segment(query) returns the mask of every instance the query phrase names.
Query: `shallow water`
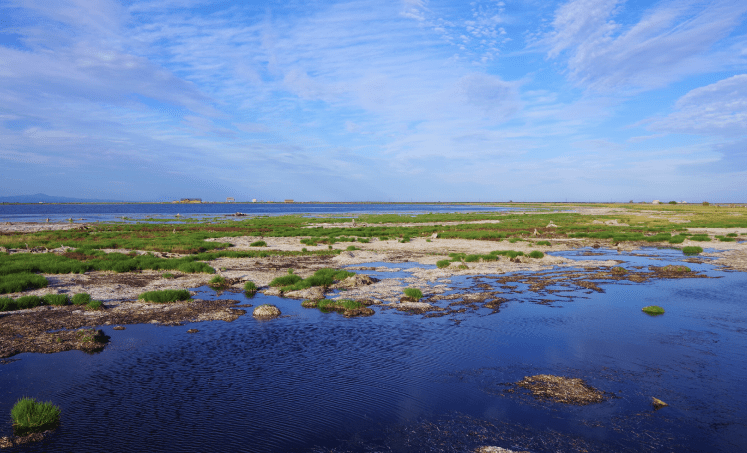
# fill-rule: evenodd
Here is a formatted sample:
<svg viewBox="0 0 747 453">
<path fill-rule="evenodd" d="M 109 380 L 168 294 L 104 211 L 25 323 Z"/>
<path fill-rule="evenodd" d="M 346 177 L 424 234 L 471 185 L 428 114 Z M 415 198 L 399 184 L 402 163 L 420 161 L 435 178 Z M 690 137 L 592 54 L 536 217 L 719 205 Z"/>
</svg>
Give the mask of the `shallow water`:
<svg viewBox="0 0 747 453">
<path fill-rule="evenodd" d="M 222 293 L 221 297 L 280 306 L 283 318 L 259 322 L 248 314 L 233 322 L 196 323 L 180 327 L 130 326 L 123 332 L 104 327 L 113 342 L 101 353 L 89 356 L 77 350 L 53 355 L 23 354 L 14 362 L 0 366 L 0 413 L 7 414 L 15 400 L 24 395 L 52 401 L 62 407 L 62 424 L 47 441 L 24 448 L 30 451 L 245 451 L 252 452 L 363 451 L 468 451 L 481 444 L 533 451 L 744 451 L 747 447 L 747 394 L 742 385 L 747 367 L 747 317 L 745 293 L 747 274 L 714 270 L 712 264 L 684 264 L 718 278 L 655 280 L 644 283 L 599 283 L 605 292 L 579 291 L 542 304 L 519 283 L 496 314 L 487 309 L 444 318 L 423 318 L 377 307 L 374 317 L 348 319 L 336 314 L 301 308 L 299 301 L 260 295 L 248 301 L 239 294 Z M 607 402 L 580 407 L 537 400 L 522 393 L 506 393 L 507 384 L 538 373 L 584 378 L 589 384 L 614 396 Z M 623 266 L 682 264 L 682 254 L 653 249 L 631 254 L 594 250 L 623 261 Z M 645 315 L 640 308 L 653 304 L 664 306 L 666 313 L 655 318 Z M 652 395 L 670 404 L 655 412 L 650 403 Z M 452 278 L 453 285 L 469 287 L 475 280 Z M 0 435 L 10 435 L 10 423 L 0 424 Z"/>
<path fill-rule="evenodd" d="M 361 214 L 389 214 L 412 215 L 435 213 L 496 212 L 526 209 L 480 205 L 440 204 L 395 204 L 337 203 L 190 203 L 118 203 L 104 204 L 87 203 L 83 204 L 0 204 L 0 221 L 21 222 L 43 222 L 48 218 L 53 222 L 62 222 L 72 218 L 77 222 L 115 222 L 144 220 L 151 218 L 181 220 L 187 219 L 202 220 L 216 217 L 238 220 L 242 220 L 248 217 L 225 217 L 238 212 L 251 216 L 268 216 L 302 214 L 309 217 L 346 215 L 352 217 Z M 182 217 L 175 217 L 178 213 Z"/>
</svg>

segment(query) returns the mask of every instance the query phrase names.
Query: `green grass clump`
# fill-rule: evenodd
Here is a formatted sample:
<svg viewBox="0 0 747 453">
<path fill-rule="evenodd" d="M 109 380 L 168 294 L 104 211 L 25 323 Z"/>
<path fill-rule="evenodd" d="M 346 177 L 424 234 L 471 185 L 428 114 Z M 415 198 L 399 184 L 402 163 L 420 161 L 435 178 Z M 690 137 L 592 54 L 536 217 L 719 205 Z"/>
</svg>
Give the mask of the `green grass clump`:
<svg viewBox="0 0 747 453">
<path fill-rule="evenodd" d="M 228 284 L 225 278 L 219 275 L 216 275 L 209 281 L 208 286 L 209 286 L 214 289 L 220 289 L 225 288 L 229 285 Z"/>
<path fill-rule="evenodd" d="M 417 288 L 413 288 L 409 287 L 411 288 L 405 288 L 403 291 L 406 296 L 414 299 L 417 300 L 421 299 L 423 296 L 423 294 L 421 290 Z"/>
<path fill-rule="evenodd" d="M 698 235 L 694 235 L 689 238 L 690 240 L 694 241 L 703 242 L 707 242 L 711 241 L 711 238 L 707 235 L 702 234 Z"/>
<path fill-rule="evenodd" d="M 729 233 L 725 236 L 730 237 L 736 237 L 739 235 L 736 233 Z"/>
<path fill-rule="evenodd" d="M 548 241 L 539 241 L 535 244 L 540 245 L 551 246 L 551 243 Z"/>
<path fill-rule="evenodd" d="M 357 240 L 359 243 L 368 243 L 371 241 L 367 238 L 360 238 L 361 237 L 357 238 Z"/>
<path fill-rule="evenodd" d="M 0 294 L 20 292 L 30 289 L 35 289 L 45 287 L 49 284 L 44 276 L 31 273 L 15 273 L 7 275 L 0 275 Z"/>
<path fill-rule="evenodd" d="M 138 299 L 150 302 L 162 303 L 178 301 L 184 301 L 192 298 L 188 290 L 180 290 L 168 289 L 166 290 L 159 290 L 146 292 L 139 295 Z"/>
<path fill-rule="evenodd" d="M 256 241 L 251 243 L 250 246 L 255 247 L 262 247 L 267 246 L 267 243 L 265 241 L 259 240 L 261 241 Z"/>
<path fill-rule="evenodd" d="M 16 299 L 8 298 L 0 298 L 0 312 L 7 311 L 11 311 L 23 309 L 33 308 L 42 305 L 46 302 L 41 297 L 35 296 L 24 296 Z"/>
<path fill-rule="evenodd" d="M 664 309 L 662 307 L 658 306 L 647 306 L 642 309 L 642 311 L 648 314 L 653 315 L 659 315 L 665 313 Z"/>
<path fill-rule="evenodd" d="M 702 248 L 698 246 L 690 246 L 686 247 L 683 247 L 682 252 L 683 250 L 683 254 L 688 255 L 697 255 L 703 252 Z"/>
<path fill-rule="evenodd" d="M 363 303 L 349 299 L 340 299 L 338 300 L 324 299 L 320 300 L 316 303 L 316 307 L 322 310 L 350 310 L 359 309 L 365 307 Z"/>
<path fill-rule="evenodd" d="M 357 248 L 358 247 L 353 246 L 349 246 L 345 249 L 348 251 L 352 251 L 361 250 Z"/>
<path fill-rule="evenodd" d="M 732 237 L 724 236 L 716 236 L 717 239 L 722 242 L 734 242 L 737 240 Z"/>
<path fill-rule="evenodd" d="M 297 283 L 303 280 L 300 276 L 293 274 L 289 274 L 284 276 L 275 278 L 270 283 L 270 287 L 282 287 L 292 285 Z"/>
<path fill-rule="evenodd" d="M 86 309 L 89 310 L 98 310 L 103 308 L 103 304 L 101 301 L 97 300 L 93 300 L 86 304 Z"/>
<path fill-rule="evenodd" d="M 24 397 L 17 401 L 11 410 L 11 417 L 13 421 L 13 425 L 19 434 L 26 434 L 32 432 L 43 431 L 47 429 L 52 428 L 58 424 L 61 412 L 59 407 L 54 405 L 50 402 L 38 402 L 32 398 Z"/>
<path fill-rule="evenodd" d="M 530 252 L 528 256 L 531 258 L 542 258 L 544 257 L 544 253 L 536 250 L 534 251 Z"/>
<path fill-rule="evenodd" d="M 450 260 L 438 260 L 436 264 L 439 269 L 445 268 L 449 266 L 450 265 L 452 261 Z"/>
<path fill-rule="evenodd" d="M 69 304 L 69 299 L 68 295 L 64 294 L 48 294 L 42 297 L 46 303 L 50 305 L 63 306 Z"/>
<path fill-rule="evenodd" d="M 673 236 L 669 239 L 668 238 L 668 242 L 674 244 L 683 243 L 685 239 L 687 239 L 688 238 L 684 235 L 680 234 Z"/>
<path fill-rule="evenodd" d="M 72 298 L 72 303 L 75 305 L 85 305 L 91 302 L 91 298 L 90 294 L 86 293 L 78 293 L 80 294 L 75 294 Z"/>
<path fill-rule="evenodd" d="M 247 281 L 244 285 L 244 291 L 247 293 L 253 294 L 257 292 L 258 289 L 255 283 L 251 281 Z"/>
<path fill-rule="evenodd" d="M 286 285 L 272 285 L 276 280 L 290 277 L 290 275 L 273 280 L 270 285 L 273 286 L 281 286 L 282 291 L 295 291 L 305 289 L 316 286 L 329 286 L 335 283 L 335 281 L 340 281 L 356 274 L 355 273 L 346 271 L 326 268 L 316 271 L 312 276 L 302 279 L 295 275 L 291 276 L 295 277 L 294 282 Z"/>
</svg>

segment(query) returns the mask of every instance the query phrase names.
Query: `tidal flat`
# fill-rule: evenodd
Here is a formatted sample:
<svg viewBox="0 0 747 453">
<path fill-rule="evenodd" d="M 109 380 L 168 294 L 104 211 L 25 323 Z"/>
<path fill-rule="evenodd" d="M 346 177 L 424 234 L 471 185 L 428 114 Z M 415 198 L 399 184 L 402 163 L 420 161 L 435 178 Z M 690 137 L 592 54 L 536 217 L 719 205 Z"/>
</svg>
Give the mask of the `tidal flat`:
<svg viewBox="0 0 747 453">
<path fill-rule="evenodd" d="M 526 212 L 319 217 L 285 216 L 184 224 L 27 224 L 0 225 L 0 277 L 29 273 L 44 276 L 48 285 L 0 295 L 7 298 L 86 293 L 103 303 L 101 309 L 50 305 L 0 312 L 0 352 L 3 388 L 0 409 L 7 412 L 18 397 L 31 396 L 53 401 L 63 409 L 61 426 L 41 440 L 18 447 L 28 451 L 84 448 L 224 451 L 475 451 L 488 445 L 519 451 L 735 451 L 747 447 L 746 397 L 740 386 L 747 364 L 743 289 L 747 267 L 747 209 L 704 206 L 617 205 L 589 207 L 539 205 Z M 143 292 L 187 288 L 192 300 L 152 304 L 137 299 Z M 252 319 L 250 306 L 275 305 L 283 315 L 272 320 Z M 592 395 L 581 404 L 555 396 L 570 392 Z M 653 317 L 640 311 L 648 305 L 664 306 L 665 314 Z M 328 268 L 342 277 L 329 281 L 312 278 Z M 96 408 L 99 433 L 83 414 Z M 405 288 L 418 288 L 423 295 L 416 300 L 403 294 Z M 271 284 L 290 274 L 298 286 Z M 686 256 L 681 249 L 697 245 L 705 252 Z M 248 295 L 242 288 L 252 281 L 259 291 Z M 10 425 L 0 427 L 0 436 L 13 436 Z M 222 277 L 218 290 L 208 286 L 217 275 Z M 654 407 L 652 397 L 669 405 Z"/>
</svg>

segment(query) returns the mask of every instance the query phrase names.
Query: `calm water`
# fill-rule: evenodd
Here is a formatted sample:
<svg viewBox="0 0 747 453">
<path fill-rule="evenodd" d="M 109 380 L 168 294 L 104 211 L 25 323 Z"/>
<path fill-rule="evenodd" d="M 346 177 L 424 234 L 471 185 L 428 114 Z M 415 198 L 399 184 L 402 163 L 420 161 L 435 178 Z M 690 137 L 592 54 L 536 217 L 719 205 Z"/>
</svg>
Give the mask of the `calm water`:
<svg viewBox="0 0 747 453">
<path fill-rule="evenodd" d="M 408 214 L 469 212 L 492 211 L 508 211 L 514 208 L 490 206 L 449 204 L 333 204 L 323 203 L 315 204 L 279 203 L 275 204 L 251 203 L 154 204 L 140 203 L 132 204 L 0 204 L 0 221 L 21 222 L 43 222 L 48 218 L 53 222 L 60 222 L 72 218 L 76 221 L 121 221 L 123 216 L 130 219 L 163 218 L 174 218 L 178 213 L 183 218 L 193 218 L 197 219 L 219 217 L 240 212 L 251 216 L 270 215 L 305 214 L 312 216 L 333 215 L 387 214 L 385 213 Z"/>
<path fill-rule="evenodd" d="M 135 451 L 358 452 L 467 451 L 484 444 L 537 452 L 574 451 L 692 451 L 731 452 L 747 450 L 747 392 L 743 387 L 747 368 L 747 274 L 716 271 L 708 264 L 686 264 L 720 278 L 653 281 L 640 284 L 601 284 L 605 293 L 586 291 L 548 303 L 534 303 L 535 294 L 510 294 L 498 313 L 487 310 L 454 318 L 423 318 L 377 307 L 373 317 L 352 319 L 300 307 L 300 301 L 258 295 L 251 304 L 276 303 L 287 316 L 262 323 L 246 315 L 233 322 L 196 323 L 180 327 L 130 326 L 124 331 L 105 329 L 113 341 L 102 353 L 90 356 L 78 351 L 50 355 L 24 354 L 15 357 L 21 360 L 0 366 L 0 414 L 7 414 L 15 400 L 25 395 L 55 402 L 62 407 L 62 424 L 48 441 L 24 448 L 29 451 Z M 542 402 L 530 397 L 505 393 L 505 384 L 541 372 L 585 379 L 590 385 L 616 396 L 604 403 L 581 407 Z M 683 259 L 681 253 L 650 250 L 635 255 L 605 252 L 627 266 L 664 265 Z M 663 316 L 650 317 L 641 312 L 643 305 L 660 304 L 667 310 Z M 655 412 L 649 403 L 653 395 L 671 405 Z M 0 423 L 0 435 L 11 434 L 10 422 Z M 468 285 L 468 279 L 453 279 L 455 286 Z M 397 277 L 407 273 L 407 266 L 398 266 Z M 241 295 L 224 293 L 222 297 L 243 299 Z M 188 328 L 199 328 L 198 334 L 185 333 Z"/>
</svg>

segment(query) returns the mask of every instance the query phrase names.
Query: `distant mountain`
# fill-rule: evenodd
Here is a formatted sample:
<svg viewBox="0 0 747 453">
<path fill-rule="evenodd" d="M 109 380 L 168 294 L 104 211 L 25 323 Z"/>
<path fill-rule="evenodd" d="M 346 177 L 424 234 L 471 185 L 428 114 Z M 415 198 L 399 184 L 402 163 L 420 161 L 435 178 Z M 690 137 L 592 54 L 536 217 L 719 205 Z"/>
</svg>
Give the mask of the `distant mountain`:
<svg viewBox="0 0 747 453">
<path fill-rule="evenodd" d="M 122 200 L 113 200 L 91 199 L 74 198 L 66 197 L 52 196 L 40 193 L 30 195 L 24 195 L 0 197 L 0 202 L 19 203 L 37 203 L 41 202 L 50 203 L 79 203 L 90 202 L 94 203 L 99 202 L 99 203 L 108 202 L 122 202 Z"/>
</svg>

